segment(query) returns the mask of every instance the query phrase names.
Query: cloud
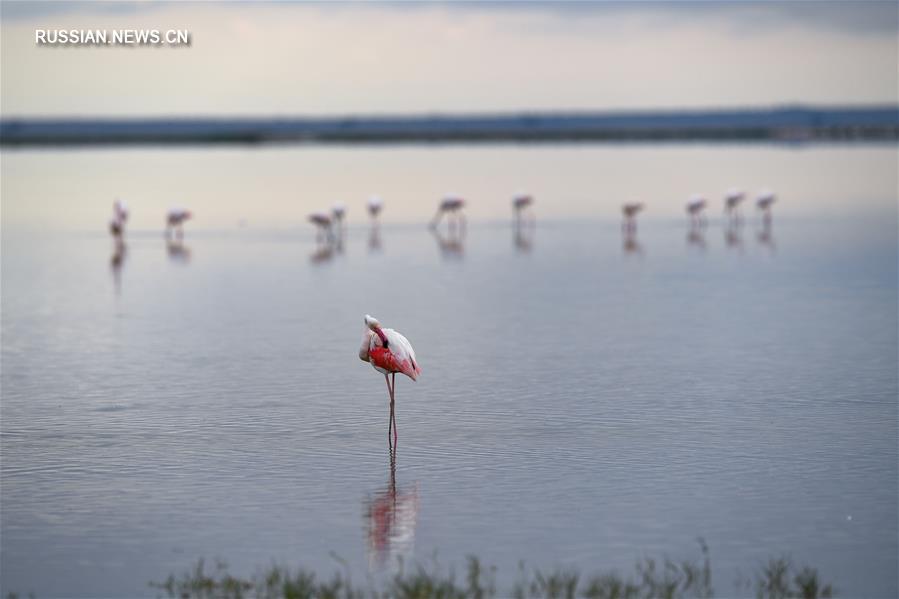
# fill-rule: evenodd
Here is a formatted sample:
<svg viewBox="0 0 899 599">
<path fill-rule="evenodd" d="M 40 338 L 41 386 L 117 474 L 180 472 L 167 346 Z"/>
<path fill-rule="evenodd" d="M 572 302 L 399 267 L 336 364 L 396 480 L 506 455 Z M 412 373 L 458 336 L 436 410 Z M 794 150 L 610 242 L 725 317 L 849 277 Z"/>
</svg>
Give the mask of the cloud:
<svg viewBox="0 0 899 599">
<path fill-rule="evenodd" d="M 1 46 L 3 115 L 269 115 L 382 114 L 399 113 L 767 106 L 795 103 L 838 104 L 896 102 L 897 91 L 897 36 L 806 25 L 804 3 L 795 9 L 772 4 L 583 5 L 496 5 L 341 3 L 166 3 L 115 5 L 92 2 L 68 13 L 4 20 Z M 188 48 L 45 48 L 34 44 L 34 28 L 188 28 L 195 42 Z"/>
<path fill-rule="evenodd" d="M 846 1 L 698 2 L 690 1 L 648 2 L 634 1 L 612 2 L 570 1 L 536 2 L 480 2 L 458 1 L 432 2 L 348 2 L 258 1 L 221 2 L 217 7 L 223 11 L 276 7 L 286 10 L 297 9 L 340 12 L 393 11 L 403 12 L 447 9 L 461 13 L 489 12 L 514 14 L 531 13 L 570 22 L 585 16 L 629 16 L 642 18 L 660 27 L 682 25 L 711 20 L 715 20 L 742 32 L 795 26 L 864 35 L 865 34 L 899 34 L 899 4 L 891 0 L 856 0 Z M 130 14 L 157 11 L 176 4 L 188 6 L 188 2 L 104 2 L 76 0 L 35 2 L 30 0 L 4 0 L 0 5 L 0 13 L 4 19 L 37 20 L 66 15 Z"/>
</svg>

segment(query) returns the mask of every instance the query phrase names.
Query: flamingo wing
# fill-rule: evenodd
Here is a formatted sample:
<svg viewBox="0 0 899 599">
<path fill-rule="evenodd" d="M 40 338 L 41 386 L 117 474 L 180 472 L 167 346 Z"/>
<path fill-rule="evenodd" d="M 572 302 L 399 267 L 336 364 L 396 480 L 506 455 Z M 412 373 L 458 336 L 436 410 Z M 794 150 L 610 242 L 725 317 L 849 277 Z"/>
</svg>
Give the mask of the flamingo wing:
<svg viewBox="0 0 899 599">
<path fill-rule="evenodd" d="M 403 335 L 392 329 L 382 329 L 388 341 L 387 347 L 383 347 L 381 340 L 377 335 L 373 335 L 369 344 L 369 360 L 375 369 L 384 372 L 396 372 L 404 374 L 413 380 L 417 380 L 418 375 L 422 372 L 416 357 L 414 350 L 409 342 Z"/>
</svg>

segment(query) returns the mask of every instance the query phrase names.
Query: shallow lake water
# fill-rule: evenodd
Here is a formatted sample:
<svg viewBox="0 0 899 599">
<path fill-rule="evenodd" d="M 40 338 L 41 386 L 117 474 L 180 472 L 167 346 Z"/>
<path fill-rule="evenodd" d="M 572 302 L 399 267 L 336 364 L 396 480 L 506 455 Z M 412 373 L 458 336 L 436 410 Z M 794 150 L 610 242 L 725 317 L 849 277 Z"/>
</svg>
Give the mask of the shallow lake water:
<svg viewBox="0 0 899 599">
<path fill-rule="evenodd" d="M 696 557 L 698 536 L 710 545 L 715 590 L 722 596 L 769 557 L 787 554 L 818 569 L 845 596 L 895 597 L 897 591 L 897 266 L 895 148 L 809 150 L 799 155 L 774 148 L 718 149 L 674 148 L 476 148 L 498 165 L 503 157 L 535 180 L 565 152 L 629 155 L 631 175 L 644 160 L 704 160 L 788 173 L 790 161 L 850 191 L 806 180 L 781 197 L 769 229 L 748 209 L 742 227 L 725 227 L 716 197 L 709 227 L 690 235 L 679 195 L 654 218 L 650 208 L 632 239 L 623 235 L 608 198 L 591 219 L 585 202 L 537 195 L 537 226 L 517 232 L 507 221 L 474 208 L 464 239 L 430 232 L 421 222 L 391 223 L 389 198 L 378 236 L 365 226 L 358 205 L 341 247 L 323 247 L 300 221 L 311 205 L 265 204 L 275 226 L 189 228 L 182 243 L 167 243 L 132 199 L 135 224 L 118 250 L 104 232 L 52 217 L 70 199 L 47 192 L 49 180 L 80 162 L 76 199 L 105 192 L 104 164 L 123 160 L 137 173 L 141 164 L 197 159 L 196 179 L 228 196 L 233 153 L 199 149 L 114 152 L 4 152 L 2 249 L 1 590 L 49 596 L 153 596 L 147 582 L 184 571 L 199 557 L 225 559 L 234 573 L 247 575 L 274 562 L 305 566 L 328 573 L 343 568 L 330 553 L 346 561 L 357 581 L 391 572 L 401 559 L 460 566 L 469 553 L 499 567 L 500 589 L 516 578 L 518 565 L 628 571 L 639 556 Z M 387 391 L 382 377 L 356 356 L 366 312 L 404 333 L 414 345 L 424 372 L 418 382 L 397 378 L 398 447 L 393 477 L 387 442 Z M 431 216 L 434 197 L 406 202 L 410 221 Z M 284 155 L 329 162 L 311 150 L 278 149 L 268 157 L 288 163 Z M 356 161 L 391 150 L 325 150 L 324 154 L 354 152 Z M 872 161 L 895 170 L 866 175 L 861 165 Z M 106 215 L 107 198 L 84 212 Z M 768 185 L 791 188 L 787 176 Z M 571 199 L 591 195 L 577 186 Z M 268 195 L 289 196 L 282 186 Z"/>
</svg>

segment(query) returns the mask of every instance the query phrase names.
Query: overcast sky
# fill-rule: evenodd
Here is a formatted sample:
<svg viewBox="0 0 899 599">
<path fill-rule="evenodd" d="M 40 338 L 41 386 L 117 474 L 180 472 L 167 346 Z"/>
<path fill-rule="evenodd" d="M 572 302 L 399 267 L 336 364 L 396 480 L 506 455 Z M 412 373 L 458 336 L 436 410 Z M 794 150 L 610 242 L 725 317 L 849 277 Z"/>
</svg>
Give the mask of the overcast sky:
<svg viewBox="0 0 899 599">
<path fill-rule="evenodd" d="M 895 103 L 898 95 L 897 3 L 622 3 L 416 4 L 180 3 L 20 2 L 2 1 L 2 116 L 49 115 L 304 115 L 590 109 L 624 109 L 776 105 L 790 103 Z M 34 29 L 190 29 L 193 42 L 190 47 L 79 47 L 53 48 L 34 45 Z"/>
</svg>

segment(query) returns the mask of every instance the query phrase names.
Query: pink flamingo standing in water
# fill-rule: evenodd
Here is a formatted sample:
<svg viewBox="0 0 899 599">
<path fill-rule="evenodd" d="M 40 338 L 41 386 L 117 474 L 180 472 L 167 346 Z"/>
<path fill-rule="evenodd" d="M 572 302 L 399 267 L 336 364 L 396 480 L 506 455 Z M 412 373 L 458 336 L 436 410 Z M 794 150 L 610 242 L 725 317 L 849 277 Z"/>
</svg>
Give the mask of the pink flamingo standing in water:
<svg viewBox="0 0 899 599">
<path fill-rule="evenodd" d="M 625 232 L 635 233 L 637 228 L 636 219 L 637 214 L 644 209 L 644 203 L 627 203 L 622 206 L 622 210 L 623 218 L 622 227 Z"/>
<path fill-rule="evenodd" d="M 395 418 L 395 376 L 398 372 L 407 376 L 415 381 L 421 372 L 414 350 L 408 340 L 401 334 L 395 330 L 382 328 L 378 320 L 368 314 L 363 318 L 366 326 L 358 356 L 364 361 L 371 363 L 373 368 L 384 375 L 387 382 L 390 400 L 390 415 L 388 431 L 388 439 L 389 443 L 392 431 L 394 445 L 398 439 Z"/>
<path fill-rule="evenodd" d="M 757 208 L 763 213 L 763 223 L 766 225 L 770 225 L 772 216 L 771 215 L 771 206 L 776 202 L 776 196 L 772 191 L 764 190 L 759 195 L 756 200 Z"/>
<path fill-rule="evenodd" d="M 183 223 L 192 218 L 192 213 L 184 208 L 174 207 L 168 211 L 166 218 L 166 236 L 172 236 L 178 239 L 183 238 Z"/>
<path fill-rule="evenodd" d="M 430 224 L 431 229 L 435 229 L 445 214 L 447 216 L 448 226 L 451 232 L 458 227 L 464 231 L 466 222 L 462 211 L 465 205 L 465 200 L 455 194 L 450 194 L 443 199 L 438 206 L 438 210 Z"/>
<path fill-rule="evenodd" d="M 383 207 L 383 201 L 381 197 L 377 196 L 371 196 L 368 200 L 367 205 L 367 209 L 371 218 L 373 223 L 377 223 L 378 216 L 381 211 Z"/>
<path fill-rule="evenodd" d="M 728 219 L 729 223 L 740 224 L 740 205 L 745 198 L 745 193 L 739 189 L 731 188 L 725 193 L 725 213 Z"/>
<path fill-rule="evenodd" d="M 129 216 L 127 205 L 121 199 L 116 199 L 113 205 L 113 217 L 110 222 L 110 231 L 114 237 L 120 237 L 124 232 L 125 225 Z"/>
<path fill-rule="evenodd" d="M 695 193 L 689 200 L 686 206 L 686 210 L 690 220 L 690 228 L 699 228 L 705 226 L 705 220 L 703 214 L 707 204 L 707 200 L 703 197 Z"/>
</svg>

